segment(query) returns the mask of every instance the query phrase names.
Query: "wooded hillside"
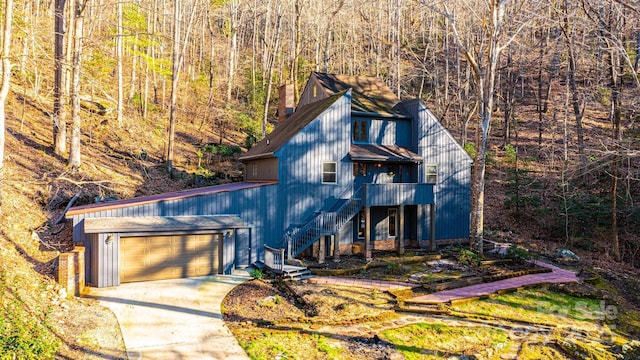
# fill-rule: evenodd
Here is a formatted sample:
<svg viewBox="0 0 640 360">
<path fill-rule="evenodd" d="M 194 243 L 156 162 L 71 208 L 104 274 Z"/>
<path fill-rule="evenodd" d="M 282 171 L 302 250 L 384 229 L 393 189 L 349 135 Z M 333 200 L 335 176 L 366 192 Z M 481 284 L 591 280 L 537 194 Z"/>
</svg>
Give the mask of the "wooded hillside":
<svg viewBox="0 0 640 360">
<path fill-rule="evenodd" d="M 565 245 L 595 251 L 638 266 L 640 245 L 640 183 L 640 95 L 638 77 L 640 38 L 640 6 L 634 1 L 490 1 L 463 0 L 438 3 L 405 0 L 341 1 L 303 0 L 181 0 L 138 0 L 125 3 L 105 0 L 4 1 L 3 5 L 12 6 L 12 24 L 9 56 L 4 58 L 12 65 L 7 111 L 5 164 L 3 176 L 3 228 L 12 222 L 11 193 L 25 184 L 37 182 L 37 203 L 46 211 L 59 212 L 81 187 L 86 191 L 80 202 L 112 196 L 124 197 L 241 179 L 241 167 L 233 161 L 234 154 L 249 147 L 276 125 L 277 87 L 292 82 L 298 95 L 311 71 L 382 77 L 401 98 L 421 97 L 476 159 L 474 233 L 512 232 L 527 239 L 551 239 Z M 170 168 L 170 181 L 163 173 Z"/>
<path fill-rule="evenodd" d="M 0 321 L 23 332 L 2 346 L 28 347 L 33 357 L 83 357 L 90 353 L 97 358 L 118 357 L 110 353 L 94 353 L 95 343 L 84 343 L 81 335 L 111 316 L 84 301 L 62 306 L 64 295 L 53 285 L 58 253 L 72 247 L 69 225 L 55 223 L 71 199 L 82 189 L 77 205 L 114 197 L 123 198 L 240 180 L 243 167 L 234 159 L 277 125 L 277 87 L 290 82 L 298 95 L 311 71 L 381 77 L 401 99 L 420 97 L 475 159 L 473 238 L 503 239 L 543 251 L 566 246 L 606 268 L 616 259 L 622 270 L 640 266 L 640 97 L 639 85 L 640 7 L 637 1 L 551 0 L 454 0 L 439 2 L 416 0 L 179 0 L 136 0 L 125 2 L 106 0 L 1 0 L 0 4 L 3 27 L 0 105 Z M 627 284 L 625 295 L 637 294 Z"/>
</svg>

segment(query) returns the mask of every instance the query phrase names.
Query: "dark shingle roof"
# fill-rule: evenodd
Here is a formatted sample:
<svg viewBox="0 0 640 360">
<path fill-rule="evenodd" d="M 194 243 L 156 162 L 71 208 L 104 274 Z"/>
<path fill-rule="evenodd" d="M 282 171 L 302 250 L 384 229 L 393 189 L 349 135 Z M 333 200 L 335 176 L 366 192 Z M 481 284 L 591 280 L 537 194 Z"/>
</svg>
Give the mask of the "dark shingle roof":
<svg viewBox="0 0 640 360">
<path fill-rule="evenodd" d="M 263 139 L 252 147 L 248 152 L 239 157 L 240 161 L 245 161 L 254 159 L 272 157 L 275 152 L 286 143 L 295 135 L 346 93 L 340 92 L 324 100 L 305 105 L 294 113 L 282 124 L 277 127 Z"/>
<path fill-rule="evenodd" d="M 404 147 L 387 145 L 363 144 L 352 144 L 349 153 L 351 160 L 356 161 L 368 161 L 391 162 L 403 162 L 420 163 L 424 160 L 421 156 Z"/>
<path fill-rule="evenodd" d="M 393 107 L 400 101 L 382 79 L 375 77 L 360 76 L 338 75 L 314 72 L 311 76 L 315 77 L 322 86 L 327 94 L 331 95 L 345 90 L 352 89 L 352 111 L 370 113 L 374 113 L 382 115 L 403 115 Z"/>
</svg>

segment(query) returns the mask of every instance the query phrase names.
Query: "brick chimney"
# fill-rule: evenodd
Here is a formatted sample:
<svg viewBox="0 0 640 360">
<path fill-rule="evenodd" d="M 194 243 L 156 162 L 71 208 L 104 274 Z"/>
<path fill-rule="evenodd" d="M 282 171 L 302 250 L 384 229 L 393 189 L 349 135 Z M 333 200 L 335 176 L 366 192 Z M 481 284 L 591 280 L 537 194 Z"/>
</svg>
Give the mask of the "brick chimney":
<svg viewBox="0 0 640 360">
<path fill-rule="evenodd" d="M 278 110 L 278 123 L 280 124 L 284 123 L 289 116 L 293 114 L 295 106 L 294 93 L 294 84 L 288 83 L 283 85 L 279 87 Z"/>
</svg>

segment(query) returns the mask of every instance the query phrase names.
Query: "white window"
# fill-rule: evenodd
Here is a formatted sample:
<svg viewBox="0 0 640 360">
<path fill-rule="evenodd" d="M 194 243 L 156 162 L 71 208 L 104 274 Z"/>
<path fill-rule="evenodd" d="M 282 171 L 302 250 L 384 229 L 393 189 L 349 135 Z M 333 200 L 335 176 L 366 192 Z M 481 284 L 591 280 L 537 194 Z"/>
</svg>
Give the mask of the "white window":
<svg viewBox="0 0 640 360">
<path fill-rule="evenodd" d="M 323 162 L 322 165 L 322 182 L 325 183 L 337 183 L 337 163 L 335 162 Z"/>
<path fill-rule="evenodd" d="M 426 183 L 435 184 L 437 183 L 437 176 L 438 170 L 437 165 L 433 164 L 428 164 L 430 165 L 425 165 L 426 179 Z"/>
<path fill-rule="evenodd" d="M 252 176 L 253 178 L 257 178 L 258 174 L 258 167 L 256 163 L 252 163 Z"/>
</svg>

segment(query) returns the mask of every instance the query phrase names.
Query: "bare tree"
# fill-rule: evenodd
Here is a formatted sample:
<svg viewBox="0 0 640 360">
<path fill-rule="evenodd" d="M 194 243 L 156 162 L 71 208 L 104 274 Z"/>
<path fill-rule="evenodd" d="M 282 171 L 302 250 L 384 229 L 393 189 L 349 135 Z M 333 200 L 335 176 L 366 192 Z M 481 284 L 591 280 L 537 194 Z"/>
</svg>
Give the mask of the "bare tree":
<svg viewBox="0 0 640 360">
<path fill-rule="evenodd" d="M 80 111 L 81 111 L 80 100 L 80 89 L 81 67 L 84 20 L 83 12 L 85 10 L 89 0 L 77 0 L 74 4 L 74 21 L 72 68 L 71 104 L 72 124 L 72 135 L 68 160 L 68 164 L 73 168 L 79 168 L 81 165 L 81 127 L 82 121 Z"/>
<path fill-rule="evenodd" d="M 280 44 L 280 38 L 282 18 L 281 8 L 278 6 L 275 16 L 275 24 L 274 24 L 276 32 L 272 40 L 272 45 L 267 47 L 268 51 L 267 66 L 267 87 L 264 106 L 264 113 L 262 125 L 262 137 L 266 136 L 269 104 L 271 92 L 273 84 L 273 75 L 275 62 L 278 55 Z M 272 20 L 266 19 L 267 23 Z"/>
<path fill-rule="evenodd" d="M 177 101 L 179 77 L 182 66 L 182 62 L 184 57 L 185 48 L 189 38 L 193 23 L 193 21 L 196 11 L 196 2 L 189 4 L 184 4 L 178 0 L 174 0 L 173 17 L 172 72 L 172 83 L 170 104 L 169 129 L 169 134 L 167 154 L 167 168 L 170 173 L 173 169 L 173 164 L 175 136 Z M 182 38 L 181 31 L 181 25 L 184 20 L 181 7 L 182 6 L 190 8 L 190 16 L 187 23 L 187 28 L 185 32 L 184 38 Z"/>
<path fill-rule="evenodd" d="M 572 101 L 573 111 L 576 123 L 576 132 L 578 141 L 579 157 L 581 166 L 584 172 L 586 165 L 586 161 L 583 125 L 582 125 L 584 113 L 584 103 L 581 110 L 581 105 L 580 96 L 576 81 L 577 59 L 575 40 L 573 34 L 573 25 L 570 16 L 570 9 L 568 0 L 564 0 L 563 7 L 562 22 L 563 24 L 562 29 L 566 42 L 568 54 L 569 68 L 569 82 L 572 94 Z"/>
<path fill-rule="evenodd" d="M 117 108 L 116 113 L 117 122 L 119 126 L 123 125 L 124 94 L 123 73 L 124 40 L 123 25 L 123 5 L 121 0 L 117 0 L 116 4 L 117 20 L 116 47 L 117 77 L 117 87 L 118 91 L 117 98 Z"/>
<path fill-rule="evenodd" d="M 66 107 L 67 95 L 65 81 L 65 73 L 66 69 L 65 62 L 65 12 L 66 0 L 55 0 L 55 27 L 54 31 L 55 37 L 55 42 L 54 49 L 55 55 L 54 57 L 55 67 L 53 114 L 53 134 L 54 152 L 59 155 L 65 154 L 66 148 Z"/>
<path fill-rule="evenodd" d="M 483 247 L 484 209 L 486 161 L 487 147 L 490 131 L 496 84 L 496 80 L 499 58 L 503 50 L 509 46 L 535 14 L 535 3 L 529 11 L 528 18 L 518 19 L 519 13 L 523 12 L 526 1 L 522 1 L 509 4 L 506 0 L 492 0 L 485 2 L 470 3 L 466 4 L 468 9 L 473 9 L 473 13 L 467 16 L 474 16 L 477 22 L 475 42 L 468 42 L 468 37 L 463 36 L 457 22 L 460 17 L 460 13 L 453 14 L 449 9 L 447 2 L 443 2 L 439 5 L 434 5 L 421 0 L 424 5 L 443 14 L 450 24 L 459 47 L 471 67 L 475 84 L 474 90 L 479 100 L 479 138 L 476 145 L 476 153 L 472 175 L 472 189 L 471 246 L 481 254 Z M 513 25 L 511 29 L 507 27 Z"/>
<path fill-rule="evenodd" d="M 2 183 L 4 168 L 5 146 L 5 136 L 6 100 L 9 92 L 11 76 L 11 65 L 9 56 L 11 51 L 11 42 L 13 15 L 13 0 L 5 0 L 4 19 L 4 23 L 2 40 L 1 67 L 2 74 L 0 86 L 0 213 L 2 209 Z"/>
</svg>

